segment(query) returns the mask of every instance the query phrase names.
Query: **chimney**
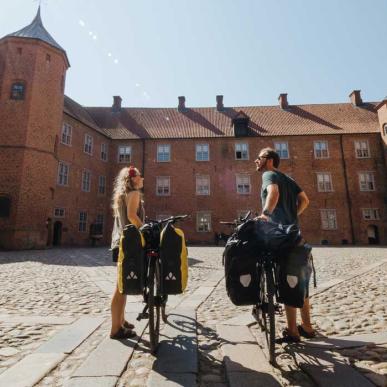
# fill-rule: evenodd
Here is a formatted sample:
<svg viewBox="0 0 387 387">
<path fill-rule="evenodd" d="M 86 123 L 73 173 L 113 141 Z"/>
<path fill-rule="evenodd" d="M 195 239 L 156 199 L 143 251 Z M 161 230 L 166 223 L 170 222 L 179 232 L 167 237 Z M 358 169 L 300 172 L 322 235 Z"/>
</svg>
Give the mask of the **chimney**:
<svg viewBox="0 0 387 387">
<path fill-rule="evenodd" d="M 179 103 L 178 104 L 178 111 L 181 112 L 185 110 L 186 109 L 185 102 L 185 96 L 179 96 L 178 99 Z"/>
<path fill-rule="evenodd" d="M 351 103 L 355 106 L 359 106 L 363 104 L 363 103 L 360 92 L 362 91 L 358 90 L 353 90 L 349 95 Z"/>
<path fill-rule="evenodd" d="M 279 105 L 281 109 L 287 109 L 289 107 L 287 97 L 287 93 L 281 93 L 278 98 L 279 102 Z"/>
<path fill-rule="evenodd" d="M 217 95 L 216 98 L 217 108 L 216 106 L 218 112 L 219 111 L 223 111 L 224 107 L 223 102 L 223 95 Z"/>
<path fill-rule="evenodd" d="M 112 110 L 113 112 L 117 112 L 121 111 L 121 106 L 122 98 L 119 96 L 113 96 L 113 101 Z"/>
</svg>

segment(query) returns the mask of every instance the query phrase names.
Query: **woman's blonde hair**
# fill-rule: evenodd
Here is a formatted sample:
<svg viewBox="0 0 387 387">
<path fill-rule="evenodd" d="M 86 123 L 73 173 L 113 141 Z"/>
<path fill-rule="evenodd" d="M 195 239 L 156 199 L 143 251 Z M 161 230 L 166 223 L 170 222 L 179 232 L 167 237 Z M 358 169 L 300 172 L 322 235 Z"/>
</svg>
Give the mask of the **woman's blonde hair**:
<svg viewBox="0 0 387 387">
<path fill-rule="evenodd" d="M 112 207 L 115 215 L 118 213 L 118 209 L 124 199 L 126 194 L 137 189 L 133 185 L 132 178 L 139 174 L 138 170 L 132 166 L 122 168 L 116 177 L 114 181 L 112 201 Z"/>
</svg>

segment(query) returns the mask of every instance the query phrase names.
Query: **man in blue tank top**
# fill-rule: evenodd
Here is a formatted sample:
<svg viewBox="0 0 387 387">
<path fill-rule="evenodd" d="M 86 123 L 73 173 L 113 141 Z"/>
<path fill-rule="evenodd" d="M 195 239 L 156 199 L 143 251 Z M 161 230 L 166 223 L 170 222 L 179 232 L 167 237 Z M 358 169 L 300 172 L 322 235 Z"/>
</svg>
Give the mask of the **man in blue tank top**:
<svg viewBox="0 0 387 387">
<path fill-rule="evenodd" d="M 309 201 L 305 193 L 292 178 L 279 171 L 280 158 L 277 152 L 271 148 L 264 148 L 259 152 L 259 156 L 255 161 L 257 171 L 262 172 L 262 186 L 261 190 L 262 212 L 258 218 L 264 220 L 288 225 L 298 223 L 298 216 L 307 208 Z M 288 327 L 284 332 L 283 342 L 296 342 L 300 341 L 300 335 L 310 338 L 315 336 L 315 332 L 311 326 L 309 297 L 306 297 L 301 313 L 302 324 L 298 326 L 296 322 L 297 313 L 297 309 L 293 307 L 285 305 L 286 314 Z"/>
</svg>

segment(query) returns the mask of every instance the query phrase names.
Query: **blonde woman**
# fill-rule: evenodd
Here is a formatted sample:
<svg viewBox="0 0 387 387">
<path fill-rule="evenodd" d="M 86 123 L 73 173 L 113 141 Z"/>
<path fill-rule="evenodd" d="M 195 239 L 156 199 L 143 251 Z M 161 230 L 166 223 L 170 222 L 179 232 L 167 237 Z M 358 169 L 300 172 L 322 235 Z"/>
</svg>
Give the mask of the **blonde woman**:
<svg viewBox="0 0 387 387">
<path fill-rule="evenodd" d="M 117 263 L 119 249 L 119 245 L 124 226 L 130 223 L 134 225 L 138 228 L 143 225 L 144 215 L 144 211 L 142 203 L 142 196 L 140 191 L 143 187 L 143 178 L 137 168 L 132 166 L 121 169 L 114 182 L 113 197 L 114 227 L 113 227 L 111 248 L 112 248 L 113 261 Z M 133 338 L 136 334 L 133 330 L 135 326 L 125 320 L 125 315 L 126 295 L 120 293 L 117 285 L 112 299 L 111 306 L 112 325 L 111 328 L 110 338 L 115 339 Z"/>
</svg>

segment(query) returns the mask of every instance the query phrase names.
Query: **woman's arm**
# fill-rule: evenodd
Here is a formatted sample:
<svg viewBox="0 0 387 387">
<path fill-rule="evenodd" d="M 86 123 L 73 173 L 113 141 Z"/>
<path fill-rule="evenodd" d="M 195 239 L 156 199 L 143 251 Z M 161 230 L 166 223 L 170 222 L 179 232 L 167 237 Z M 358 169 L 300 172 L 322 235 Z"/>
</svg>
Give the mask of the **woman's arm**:
<svg viewBox="0 0 387 387">
<path fill-rule="evenodd" d="M 137 214 L 140 204 L 141 196 L 140 192 L 136 191 L 130 191 L 126 196 L 125 201 L 126 199 L 127 214 L 128 220 L 138 228 L 142 226 L 143 224 L 141 220 L 138 216 Z"/>
</svg>

